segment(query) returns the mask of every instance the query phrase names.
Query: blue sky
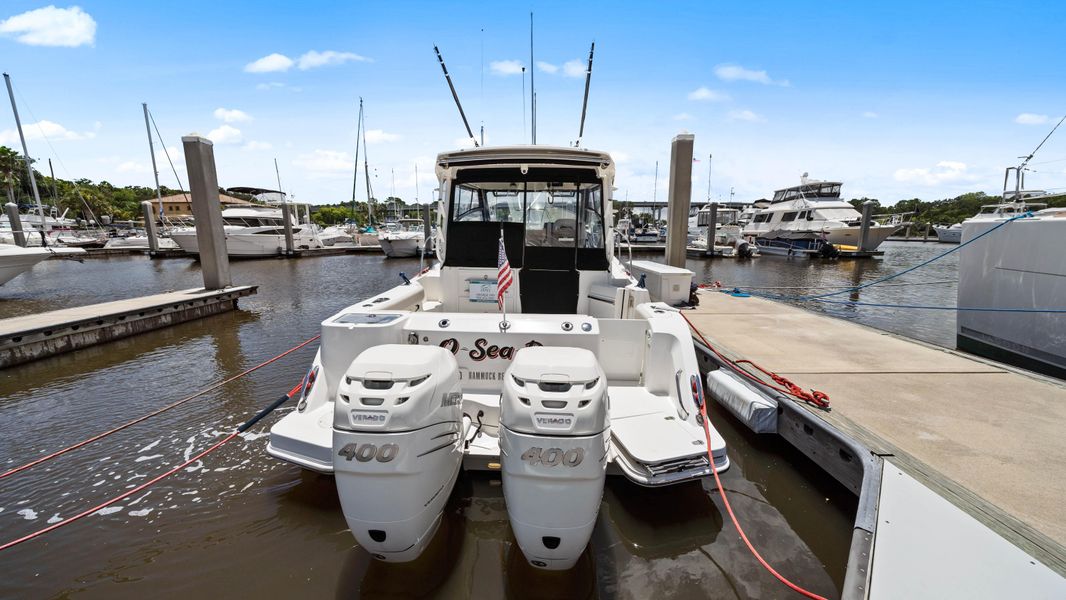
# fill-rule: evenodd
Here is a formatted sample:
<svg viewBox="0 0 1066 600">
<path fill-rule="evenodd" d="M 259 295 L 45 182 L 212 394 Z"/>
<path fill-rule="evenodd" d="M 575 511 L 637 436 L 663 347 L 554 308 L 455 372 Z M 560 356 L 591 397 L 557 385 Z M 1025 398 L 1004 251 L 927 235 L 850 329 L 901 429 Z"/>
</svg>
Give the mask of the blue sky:
<svg viewBox="0 0 1066 600">
<path fill-rule="evenodd" d="M 664 200 L 671 137 L 684 130 L 695 134 L 699 164 L 694 165 L 694 199 L 707 196 L 707 155 L 713 153 L 712 197 L 752 200 L 797 182 L 801 174 L 844 181 L 846 197 L 872 196 L 887 204 L 909 197 L 942 198 L 973 190 L 999 191 L 1004 168 L 1035 146 L 1066 111 L 1064 3 L 808 3 L 449 3 L 185 2 L 180 3 L 84 2 L 73 5 L 7 0 L 0 8 L 0 68 L 12 75 L 34 158 L 57 158 L 57 176 L 151 186 L 152 179 L 140 103 L 147 101 L 180 168 L 180 137 L 194 131 L 214 138 L 221 185 L 275 186 L 273 159 L 279 162 L 283 187 L 299 200 L 323 203 L 350 200 L 358 96 L 365 98 L 375 196 L 396 194 L 413 200 L 417 163 L 420 200 L 428 200 L 435 185 L 432 169 L 436 153 L 458 147 L 465 135 L 431 47 L 439 44 L 475 130 L 483 121 L 489 145 L 525 142 L 521 81 L 514 64 L 529 66 L 528 17 L 535 12 L 538 97 L 538 142 L 566 146 L 577 134 L 583 79 L 567 62 L 586 60 L 590 41 L 597 45 L 584 146 L 612 152 L 618 162 L 617 199 L 651 198 L 656 160 L 661 163 L 657 197 Z M 1029 187 L 1066 188 L 1066 137 L 1059 131 L 1034 160 Z M 5 105 L 0 112 L 0 143 L 15 147 L 14 122 Z M 174 187 L 174 177 L 160 155 L 162 183 Z"/>
</svg>

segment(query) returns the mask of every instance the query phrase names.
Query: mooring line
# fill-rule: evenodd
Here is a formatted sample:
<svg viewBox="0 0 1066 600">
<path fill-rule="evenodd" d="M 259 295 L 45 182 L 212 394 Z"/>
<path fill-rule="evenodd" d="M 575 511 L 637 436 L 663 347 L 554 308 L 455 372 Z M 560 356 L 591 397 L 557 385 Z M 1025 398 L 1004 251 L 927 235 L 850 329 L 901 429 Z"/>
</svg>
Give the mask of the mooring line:
<svg viewBox="0 0 1066 600">
<path fill-rule="evenodd" d="M 234 431 L 202 452 L 167 471 L 144 483 L 106 501 L 82 512 L 44 528 L 0 545 L 0 552 L 38 537 L 95 513 L 119 501 L 129 497 L 178 472 L 206 456 L 247 430 L 298 392 L 305 385 L 303 380 L 291 390 L 246 421 Z"/>
<path fill-rule="evenodd" d="M 710 423 L 706 408 L 707 401 L 705 396 L 700 405 L 700 413 L 703 418 L 703 428 L 705 433 L 707 453 L 716 485 L 728 514 L 736 530 L 749 551 L 766 570 L 782 583 L 794 591 L 808 598 L 816 600 L 827 600 L 826 598 L 807 590 L 792 582 L 776 571 L 759 553 L 750 541 L 737 519 L 730 504 L 724 488 L 722 484 L 715 464 L 711 442 Z"/>
<path fill-rule="evenodd" d="M 317 335 L 272 358 L 242 372 L 194 394 L 109 430 L 88 438 L 77 443 L 0 474 L 0 479 L 2 479 L 50 460 L 76 449 L 84 446 L 181 405 L 214 390 L 243 377 L 288 355 L 321 338 Z"/>
</svg>

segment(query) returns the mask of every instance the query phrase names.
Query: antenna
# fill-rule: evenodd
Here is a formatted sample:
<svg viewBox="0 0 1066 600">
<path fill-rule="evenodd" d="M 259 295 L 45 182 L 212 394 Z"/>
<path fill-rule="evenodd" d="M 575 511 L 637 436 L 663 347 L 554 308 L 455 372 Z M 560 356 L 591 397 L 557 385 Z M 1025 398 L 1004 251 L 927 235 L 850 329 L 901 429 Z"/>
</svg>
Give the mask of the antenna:
<svg viewBox="0 0 1066 600">
<path fill-rule="evenodd" d="M 522 113 L 523 135 L 523 139 L 527 135 L 526 116 L 525 86 L 526 76 L 526 68 L 522 66 Z"/>
<path fill-rule="evenodd" d="M 579 135 L 574 144 L 575 147 L 579 147 L 582 138 L 587 110 L 587 106 L 589 93 L 592 70 L 594 47 L 596 45 L 592 41 L 588 62 L 585 85 L 581 116 L 579 131 Z"/>
<path fill-rule="evenodd" d="M 482 112 L 482 115 L 480 131 L 480 141 L 482 146 L 484 146 L 484 121 L 483 117 L 484 109 L 484 63 L 485 65 L 484 56 L 484 28 L 482 27 L 480 31 L 481 35 L 480 45 L 481 47 L 481 78 L 480 83 L 481 89 L 480 91 L 481 95 L 479 108 Z"/>
<path fill-rule="evenodd" d="M 532 144 L 536 145 L 536 108 L 534 76 L 534 36 L 533 13 L 531 10 L 530 15 L 530 83 L 531 105 L 531 136 Z"/>
<path fill-rule="evenodd" d="M 446 67 L 442 56 L 437 46 L 434 46 L 434 50 L 437 56 L 454 100 L 459 111 L 464 125 L 469 137 L 473 142 L 475 147 L 479 147 L 478 142 L 473 133 L 459 99 L 456 91 Z"/>
<path fill-rule="evenodd" d="M 1064 116 L 1047 135 L 1033 151 L 1025 158 L 1024 162 L 1020 165 L 1019 169 L 1024 168 L 1033 157 L 1053 134 L 1064 121 L 1066 121 L 1066 116 Z"/>
<path fill-rule="evenodd" d="M 1004 201 L 1006 198 L 1006 190 L 1010 171 L 1015 170 L 1016 176 L 1014 200 L 1021 203 L 1021 192 L 1024 188 L 1024 175 L 1027 165 L 1034 156 L 1064 121 L 1066 121 L 1065 115 L 1052 129 L 1031 153 L 1027 156 L 1023 157 L 1018 157 L 1024 159 L 1022 163 L 1016 167 L 1008 167 L 1005 172 L 1004 181 Z"/>
<path fill-rule="evenodd" d="M 712 197 L 711 190 L 711 176 L 713 160 L 713 154 L 709 154 L 708 167 L 708 173 L 707 196 L 707 202 L 710 202 Z"/>
</svg>

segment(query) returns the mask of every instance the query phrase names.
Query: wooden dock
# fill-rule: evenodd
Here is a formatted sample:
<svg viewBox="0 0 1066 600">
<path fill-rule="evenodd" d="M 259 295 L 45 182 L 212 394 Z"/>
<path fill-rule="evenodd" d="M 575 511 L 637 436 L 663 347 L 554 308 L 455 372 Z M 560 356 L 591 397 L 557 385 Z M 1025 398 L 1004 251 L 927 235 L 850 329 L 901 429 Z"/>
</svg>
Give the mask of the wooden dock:
<svg viewBox="0 0 1066 600">
<path fill-rule="evenodd" d="M 774 301 L 707 291 L 700 293 L 700 307 L 684 313 L 716 349 L 733 359 L 746 358 L 787 377 L 803 388 L 825 391 L 833 403 L 831 413 L 804 407 L 809 414 L 868 448 L 876 457 L 891 457 L 892 464 L 1019 548 L 1062 575 L 1066 573 L 1066 439 L 1066 386 L 1063 382 Z"/>
<path fill-rule="evenodd" d="M 218 290 L 193 289 L 60 310 L 0 320 L 0 369 L 153 330 L 235 309 L 239 298 L 255 294 L 258 286 L 237 286 Z"/>
</svg>

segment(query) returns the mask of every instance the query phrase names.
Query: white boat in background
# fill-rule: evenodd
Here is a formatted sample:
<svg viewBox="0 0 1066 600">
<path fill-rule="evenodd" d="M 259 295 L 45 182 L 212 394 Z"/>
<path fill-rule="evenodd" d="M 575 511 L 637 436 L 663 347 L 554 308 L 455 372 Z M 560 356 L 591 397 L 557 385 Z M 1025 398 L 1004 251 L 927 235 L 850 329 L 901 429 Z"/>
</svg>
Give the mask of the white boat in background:
<svg viewBox="0 0 1066 600">
<path fill-rule="evenodd" d="M 40 262 L 56 255 L 72 255 L 85 254 L 84 250 L 78 249 L 59 248 L 55 249 L 50 248 L 30 247 L 25 248 L 14 245 L 0 244 L 0 286 L 19 275 L 31 269 Z"/>
<path fill-rule="evenodd" d="M 1066 313 L 1012 312 L 1018 310 L 1062 310 L 1066 305 L 1066 208 L 1039 210 L 1030 217 L 1017 219 L 961 249 L 959 259 L 958 308 L 1001 309 L 1003 312 L 959 310 L 957 317 L 957 345 L 959 349 L 1066 379 Z M 1020 203 L 1012 212 L 1000 204 L 998 216 L 975 217 L 962 222 L 963 244 L 1011 218 L 1030 212 Z"/>
<path fill-rule="evenodd" d="M 862 214 L 840 196 L 842 182 L 812 180 L 804 172 L 800 185 L 776 190 L 770 205 L 756 212 L 752 220 L 744 226 L 743 235 L 753 237 L 761 253 L 788 255 L 798 254 L 832 256 L 842 249 L 868 251 L 876 250 L 888 237 L 898 229 L 898 225 L 881 225 L 875 222 L 870 222 L 865 243 L 860 243 Z"/>
<path fill-rule="evenodd" d="M 108 239 L 104 246 L 105 249 L 149 249 L 149 241 L 146 234 L 135 234 L 133 235 L 112 237 Z M 158 248 L 162 250 L 176 250 L 180 248 L 178 244 L 168 236 L 160 235 L 157 239 Z"/>
<path fill-rule="evenodd" d="M 424 225 L 422 219 L 402 219 L 385 223 L 378 231 L 378 240 L 381 247 L 387 257 L 413 257 L 421 255 L 425 242 Z M 426 252 L 432 252 L 432 242 Z"/>
<path fill-rule="evenodd" d="M 262 257 L 283 254 L 286 249 L 284 218 L 281 207 L 291 211 L 293 204 L 284 204 L 276 206 L 251 206 L 222 209 L 227 252 L 230 257 Z M 296 214 L 291 217 L 294 249 L 303 250 L 324 247 L 318 238 L 316 226 L 312 224 L 302 224 Z M 184 251 L 195 254 L 199 253 L 195 227 L 171 231 L 170 238 Z"/>
<path fill-rule="evenodd" d="M 952 243 L 957 244 L 961 242 L 962 230 L 962 223 L 957 223 L 949 226 L 945 225 L 940 225 L 932 226 L 938 238 L 938 241 L 944 243 Z"/>
<path fill-rule="evenodd" d="M 723 438 L 711 427 L 708 449 L 699 408 L 706 399 L 689 327 L 673 305 L 688 298 L 692 272 L 648 261 L 629 266 L 653 283 L 643 288 L 612 252 L 616 240 L 603 220 L 611 215 L 614 166 L 609 154 L 569 147 L 517 146 L 456 151 L 438 155 L 436 168 L 441 190 L 437 264 L 402 285 L 357 302 L 322 322 L 321 347 L 309 370 L 297 408 L 273 425 L 267 450 L 273 456 L 334 477 L 345 518 L 359 545 L 380 561 L 403 562 L 415 559 L 432 539 L 459 469 L 500 471 L 512 529 L 528 564 L 541 569 L 567 569 L 582 555 L 597 519 L 606 473 L 652 487 L 695 481 L 711 474 L 711 456 L 719 472 L 730 466 Z M 510 261 L 504 315 L 497 305 L 501 245 Z"/>
<path fill-rule="evenodd" d="M 332 246 L 336 244 L 349 244 L 354 243 L 358 234 L 358 226 L 354 225 L 332 225 L 322 229 L 318 234 L 319 238 L 323 245 L 328 246 Z"/>
<path fill-rule="evenodd" d="M 713 250 L 720 255 L 728 257 L 733 256 L 748 258 L 758 255 L 758 251 L 755 244 L 749 243 L 743 236 L 742 226 L 739 221 L 741 213 L 745 207 L 741 205 L 733 206 L 724 206 L 720 205 L 716 208 L 713 241 Z M 708 231 L 711 221 L 711 206 L 708 204 L 690 213 L 688 236 L 688 246 L 698 250 L 708 250 Z"/>
</svg>

